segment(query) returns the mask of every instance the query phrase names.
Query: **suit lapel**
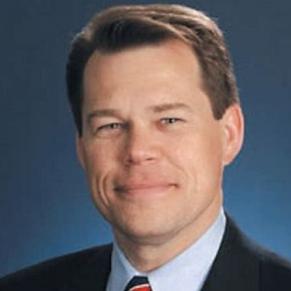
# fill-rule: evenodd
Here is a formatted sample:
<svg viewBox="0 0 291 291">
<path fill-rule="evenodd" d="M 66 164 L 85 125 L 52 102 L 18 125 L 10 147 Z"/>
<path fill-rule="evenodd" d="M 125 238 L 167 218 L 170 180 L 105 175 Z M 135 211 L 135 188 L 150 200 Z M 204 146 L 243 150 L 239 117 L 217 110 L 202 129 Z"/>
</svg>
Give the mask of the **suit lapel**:
<svg viewBox="0 0 291 291">
<path fill-rule="evenodd" d="M 228 291 L 259 291 L 259 263 L 252 251 L 250 246 L 251 244 L 234 223 L 227 215 L 227 224 L 223 240 L 221 246 L 205 283 L 201 291 L 221 291 L 219 290 Z"/>
<path fill-rule="evenodd" d="M 111 268 L 111 261 L 112 245 L 108 245 L 101 248 L 96 249 L 96 252 L 91 255 L 88 259 L 85 264 L 83 262 L 77 272 L 73 272 L 70 283 L 59 291 L 105 291 L 107 283 Z"/>
</svg>

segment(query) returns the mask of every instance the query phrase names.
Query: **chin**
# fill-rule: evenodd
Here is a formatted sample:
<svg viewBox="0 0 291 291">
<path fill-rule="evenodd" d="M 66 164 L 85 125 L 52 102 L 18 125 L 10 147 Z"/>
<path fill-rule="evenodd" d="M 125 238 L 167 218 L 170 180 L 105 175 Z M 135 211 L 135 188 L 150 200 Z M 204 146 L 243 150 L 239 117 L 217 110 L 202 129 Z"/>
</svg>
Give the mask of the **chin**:
<svg viewBox="0 0 291 291">
<path fill-rule="evenodd" d="M 128 240 L 140 244 L 148 244 L 146 243 L 153 244 L 158 243 L 163 241 L 170 236 L 171 230 L 165 228 L 166 222 L 158 222 L 151 219 L 140 221 L 136 220 L 138 219 L 133 220 L 127 219 L 127 222 L 125 223 L 121 220 L 117 221 L 120 223 L 114 225 L 113 227 L 118 238 L 120 235 L 123 239 Z"/>
</svg>

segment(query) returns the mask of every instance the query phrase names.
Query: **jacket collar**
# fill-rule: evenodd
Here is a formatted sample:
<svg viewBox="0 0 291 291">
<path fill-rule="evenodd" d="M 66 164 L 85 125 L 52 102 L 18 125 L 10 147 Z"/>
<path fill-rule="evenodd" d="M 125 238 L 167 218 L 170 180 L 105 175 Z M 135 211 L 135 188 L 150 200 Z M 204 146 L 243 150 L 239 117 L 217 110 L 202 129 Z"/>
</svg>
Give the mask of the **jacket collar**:
<svg viewBox="0 0 291 291">
<path fill-rule="evenodd" d="M 201 291 L 215 291 L 219 290 L 228 291 L 246 291 L 244 290 L 255 291 L 259 290 L 259 262 L 252 249 L 252 243 L 246 238 L 228 215 L 227 216 L 227 222 L 225 232 L 221 246 L 208 276 Z"/>
</svg>

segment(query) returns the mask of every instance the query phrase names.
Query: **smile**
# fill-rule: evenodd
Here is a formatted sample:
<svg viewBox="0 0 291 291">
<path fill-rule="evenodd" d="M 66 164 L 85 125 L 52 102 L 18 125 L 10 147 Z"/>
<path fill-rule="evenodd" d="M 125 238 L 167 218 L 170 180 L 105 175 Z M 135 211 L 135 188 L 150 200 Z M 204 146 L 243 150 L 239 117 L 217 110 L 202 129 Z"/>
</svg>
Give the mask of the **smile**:
<svg viewBox="0 0 291 291">
<path fill-rule="evenodd" d="M 116 192 L 122 195 L 131 196 L 146 196 L 144 197 L 155 195 L 163 194 L 168 191 L 172 188 L 177 186 L 175 184 L 167 183 L 160 183 L 156 184 L 142 184 L 130 185 L 132 184 L 119 186 L 114 189 Z"/>
</svg>

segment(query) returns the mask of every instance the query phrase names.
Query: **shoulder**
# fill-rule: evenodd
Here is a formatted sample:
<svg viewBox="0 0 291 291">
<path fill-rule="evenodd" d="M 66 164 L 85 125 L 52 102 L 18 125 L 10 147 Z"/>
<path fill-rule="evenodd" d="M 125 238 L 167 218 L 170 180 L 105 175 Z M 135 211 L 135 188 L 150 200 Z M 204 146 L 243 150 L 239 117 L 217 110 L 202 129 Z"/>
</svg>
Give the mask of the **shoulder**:
<svg viewBox="0 0 291 291">
<path fill-rule="evenodd" d="M 255 242 L 242 233 L 232 220 L 228 217 L 228 235 L 227 233 L 229 244 L 233 244 L 233 250 L 238 252 L 241 254 L 236 256 L 242 260 L 240 260 L 246 268 L 245 271 L 247 274 L 251 268 L 256 273 L 258 274 L 258 285 L 260 286 L 260 290 L 268 291 L 279 290 L 281 291 L 286 290 L 291 290 L 291 263 L 277 254 L 259 245 Z"/>
<path fill-rule="evenodd" d="M 103 281 L 106 279 L 110 271 L 110 265 L 112 246 L 111 244 L 92 248 L 70 254 L 55 258 L 49 260 L 25 269 L 24 269 L 0 279 L 0 291 L 37 290 L 76 290 L 69 287 L 77 285 L 79 281 L 84 281 L 89 282 L 93 276 L 97 281 L 99 279 Z"/>
<path fill-rule="evenodd" d="M 277 290 L 291 290 L 291 263 L 284 258 L 275 253 L 265 249 L 258 246 L 256 248 L 256 256 L 258 257 L 260 270 L 260 283 L 262 290 L 270 291 Z"/>
<path fill-rule="evenodd" d="M 231 218 L 227 214 L 227 222 L 222 242 L 216 257 L 203 287 L 202 291 L 214 291 L 219 290 L 230 291 L 234 290 L 239 291 L 278 291 L 291 291 L 291 267 L 290 263 L 273 253 L 261 247 L 246 236 L 239 228 Z"/>
</svg>

